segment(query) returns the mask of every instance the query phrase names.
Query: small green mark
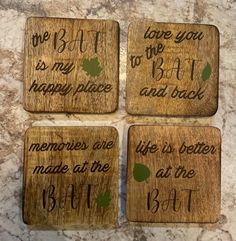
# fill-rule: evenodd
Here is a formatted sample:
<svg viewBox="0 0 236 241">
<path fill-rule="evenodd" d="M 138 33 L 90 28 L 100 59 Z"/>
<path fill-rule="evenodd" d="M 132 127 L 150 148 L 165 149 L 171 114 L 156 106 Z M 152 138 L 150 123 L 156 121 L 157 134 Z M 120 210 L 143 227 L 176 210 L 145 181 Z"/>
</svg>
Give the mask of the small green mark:
<svg viewBox="0 0 236 241">
<path fill-rule="evenodd" d="M 96 201 L 97 205 L 101 207 L 108 207 L 110 203 L 111 199 L 110 194 L 110 192 L 106 192 L 101 195 L 97 196 Z"/>
<path fill-rule="evenodd" d="M 91 77 L 99 76 L 100 73 L 102 69 L 100 66 L 100 64 L 97 57 L 89 59 L 84 59 L 82 64 L 81 65 L 83 69 L 86 73 L 88 75 L 93 76 Z"/>
<path fill-rule="evenodd" d="M 201 76 L 203 81 L 205 81 L 209 79 L 212 72 L 212 70 L 211 66 L 207 61 L 207 64 L 204 68 L 202 72 L 202 76 Z"/>
<path fill-rule="evenodd" d="M 150 171 L 148 167 L 144 165 L 139 163 L 135 163 L 135 165 L 133 169 L 133 173 L 134 179 L 138 182 L 142 182 L 148 179 L 150 175 Z"/>
</svg>

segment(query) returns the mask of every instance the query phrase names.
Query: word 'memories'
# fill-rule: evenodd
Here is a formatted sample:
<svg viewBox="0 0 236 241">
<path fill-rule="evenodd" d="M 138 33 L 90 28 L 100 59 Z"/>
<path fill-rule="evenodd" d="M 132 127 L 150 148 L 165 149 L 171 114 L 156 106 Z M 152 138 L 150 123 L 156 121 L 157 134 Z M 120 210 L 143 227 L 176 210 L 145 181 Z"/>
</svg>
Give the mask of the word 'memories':
<svg viewBox="0 0 236 241">
<path fill-rule="evenodd" d="M 118 165 L 119 151 L 118 132 L 112 127 L 34 127 L 27 130 L 25 137 L 24 168 L 24 196 L 23 219 L 27 224 L 44 226 L 53 225 L 62 227 L 75 225 L 88 227 L 89 225 L 98 226 L 115 225 L 117 221 L 118 209 Z"/>
</svg>

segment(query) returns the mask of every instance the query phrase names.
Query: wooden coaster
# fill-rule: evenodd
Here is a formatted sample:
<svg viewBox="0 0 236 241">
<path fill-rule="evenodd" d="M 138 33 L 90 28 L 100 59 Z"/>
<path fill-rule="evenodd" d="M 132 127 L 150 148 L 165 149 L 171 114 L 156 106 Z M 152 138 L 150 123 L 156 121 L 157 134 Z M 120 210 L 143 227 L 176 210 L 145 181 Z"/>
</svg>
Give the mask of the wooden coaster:
<svg viewBox="0 0 236 241">
<path fill-rule="evenodd" d="M 218 105 L 219 38 L 219 31 L 214 25 L 185 24 L 159 23 L 153 22 L 132 22 L 129 27 L 128 38 L 127 73 L 127 83 L 126 108 L 128 113 L 140 115 L 143 114 L 149 115 L 170 116 L 211 116 L 217 111 Z"/>
<path fill-rule="evenodd" d="M 31 17 L 27 19 L 26 27 L 25 40 L 24 84 L 24 108 L 29 111 L 36 112 L 68 112 L 91 113 L 107 113 L 115 111 L 118 105 L 118 94 L 119 48 L 119 26 L 117 22 L 109 20 L 66 19 L 56 18 L 45 18 Z"/>
<path fill-rule="evenodd" d="M 115 128 L 111 127 L 34 127 L 27 130 L 25 138 L 24 167 L 24 177 L 23 218 L 25 223 L 30 225 L 49 226 L 105 226 L 116 225 L 118 216 L 118 165 L 119 151 L 118 134 Z"/>
<path fill-rule="evenodd" d="M 192 127 L 170 126 L 133 126 L 129 129 L 128 152 L 127 198 L 127 215 L 129 221 L 138 222 L 211 222 L 217 222 L 220 212 L 220 169 L 221 147 L 221 138 L 219 129 L 211 127 Z"/>
</svg>

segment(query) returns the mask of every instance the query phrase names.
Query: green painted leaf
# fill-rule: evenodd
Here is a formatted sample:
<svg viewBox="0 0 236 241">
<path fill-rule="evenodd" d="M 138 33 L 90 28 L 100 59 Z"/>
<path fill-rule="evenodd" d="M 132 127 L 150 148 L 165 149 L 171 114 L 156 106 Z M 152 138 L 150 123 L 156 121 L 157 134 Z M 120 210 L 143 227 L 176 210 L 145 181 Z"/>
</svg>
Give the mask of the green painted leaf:
<svg viewBox="0 0 236 241">
<path fill-rule="evenodd" d="M 135 163 L 133 170 L 133 174 L 134 178 L 137 182 L 142 182 L 146 180 L 150 175 L 150 171 L 148 167 L 143 164 L 139 163 Z"/>
<path fill-rule="evenodd" d="M 205 81 L 209 79 L 212 72 L 212 70 L 211 66 L 207 61 L 207 64 L 204 68 L 202 72 L 202 76 L 201 76 L 203 81 Z"/>
<path fill-rule="evenodd" d="M 97 195 L 96 201 L 97 205 L 101 207 L 108 207 L 110 203 L 111 199 L 110 194 L 110 192 L 106 192 L 102 194 L 98 196 Z"/>
<path fill-rule="evenodd" d="M 97 57 L 89 59 L 84 59 L 82 65 L 81 63 L 82 68 L 86 73 L 88 75 L 93 76 L 91 77 L 99 76 L 100 73 L 102 69 L 100 66 L 100 64 Z"/>
</svg>

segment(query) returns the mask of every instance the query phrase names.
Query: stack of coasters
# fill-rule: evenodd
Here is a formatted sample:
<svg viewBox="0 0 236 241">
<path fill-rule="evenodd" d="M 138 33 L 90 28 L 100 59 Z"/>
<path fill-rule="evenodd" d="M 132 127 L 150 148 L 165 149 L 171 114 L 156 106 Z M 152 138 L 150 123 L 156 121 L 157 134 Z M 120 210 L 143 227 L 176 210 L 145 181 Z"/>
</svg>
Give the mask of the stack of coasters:
<svg viewBox="0 0 236 241">
<path fill-rule="evenodd" d="M 90 113 L 107 113 L 115 111 L 118 105 L 118 90 L 119 30 L 119 26 L 117 22 L 108 20 L 88 20 L 70 19 L 48 18 L 34 18 L 27 18 L 25 41 L 24 83 L 24 107 L 27 111 L 38 112 L 67 112 Z"/>
<path fill-rule="evenodd" d="M 219 46 L 219 33 L 217 27 L 210 25 L 158 23 L 154 22 L 135 22 L 130 24 L 128 35 L 128 48 L 127 69 L 126 106 L 127 112 L 131 114 L 142 115 L 177 116 L 211 116 L 216 112 L 218 104 L 218 92 Z"/>
<path fill-rule="evenodd" d="M 59 226 L 63 227 L 70 226 L 81 226 L 85 227 L 98 226 L 113 226 L 117 224 L 118 208 L 118 169 L 119 149 L 118 134 L 115 128 L 111 127 L 34 127 L 27 130 L 25 138 L 24 165 L 24 181 L 23 216 L 24 222 L 31 225 L 44 226 Z"/>
<path fill-rule="evenodd" d="M 128 149 L 128 163 L 127 186 L 127 215 L 129 221 L 140 222 L 217 222 L 220 212 L 220 165 L 221 141 L 219 129 L 211 127 L 194 127 L 172 126 L 133 126 L 129 128 Z"/>
</svg>

